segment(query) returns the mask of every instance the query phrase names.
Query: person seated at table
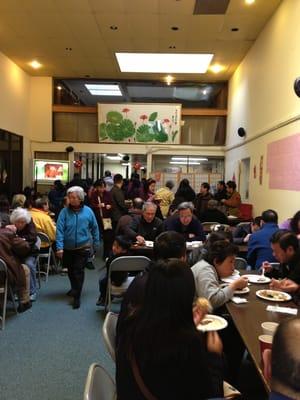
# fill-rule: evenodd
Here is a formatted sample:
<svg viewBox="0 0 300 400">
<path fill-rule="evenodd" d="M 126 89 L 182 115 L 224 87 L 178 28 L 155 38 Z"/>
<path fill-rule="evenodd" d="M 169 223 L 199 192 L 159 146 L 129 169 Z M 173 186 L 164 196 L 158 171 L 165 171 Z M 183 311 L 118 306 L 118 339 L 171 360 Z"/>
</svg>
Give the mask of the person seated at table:
<svg viewBox="0 0 300 400">
<path fill-rule="evenodd" d="M 109 270 L 110 265 L 112 261 L 121 256 L 128 256 L 131 243 L 126 240 L 121 236 L 116 236 L 113 242 L 111 254 L 107 259 L 105 264 L 106 268 L 106 275 L 103 279 L 99 279 L 99 290 L 100 294 L 98 299 L 96 303 L 97 306 L 101 306 L 105 304 L 107 286 Z M 120 271 L 116 271 L 111 273 L 111 280 L 113 285 L 117 286 L 121 286 L 126 279 L 129 274 L 125 271 L 126 272 Z"/>
<path fill-rule="evenodd" d="M 123 331 L 119 338 L 116 355 L 116 375 L 117 397 L 132 400 L 149 399 L 180 400 L 184 399 L 197 400 L 223 396 L 223 379 L 221 355 L 222 351 L 222 344 L 216 332 L 209 332 L 205 334 L 197 330 L 195 325 L 199 323 L 198 315 L 193 315 L 193 304 L 195 292 L 195 284 L 191 271 L 184 262 L 178 259 L 171 258 L 166 260 L 161 260 L 155 263 L 149 273 L 145 288 L 144 298 L 140 307 L 134 309 L 131 314 L 125 322 Z"/>
<path fill-rule="evenodd" d="M 214 195 L 214 199 L 218 201 L 219 202 L 221 202 L 222 199 L 226 199 L 227 197 L 227 193 L 225 181 L 221 180 L 217 182 L 217 189 L 215 194 Z"/>
<path fill-rule="evenodd" d="M 270 240 L 273 253 L 280 265 L 279 269 L 274 269 L 269 262 L 264 262 L 262 266 L 266 273 L 266 275 L 273 278 L 270 285 L 272 289 L 291 291 L 286 286 L 285 279 L 293 281 L 297 284 L 300 284 L 300 250 L 298 238 L 295 234 L 287 230 L 279 230 L 274 233 Z"/>
<path fill-rule="evenodd" d="M 179 184 L 177 191 L 175 192 L 175 196 L 169 210 L 169 214 L 172 215 L 175 210 L 177 209 L 178 205 L 182 203 L 183 202 L 194 202 L 195 198 L 196 198 L 196 194 L 192 187 L 191 187 L 188 179 L 182 179 Z"/>
<path fill-rule="evenodd" d="M 207 209 L 209 200 L 211 200 L 213 196 L 210 192 L 210 187 L 209 183 L 205 182 L 203 183 L 202 183 L 200 187 L 200 191 L 197 195 L 195 201 L 195 212 L 196 216 L 200 219 L 201 214 L 205 212 Z"/>
<path fill-rule="evenodd" d="M 159 218 L 155 217 L 157 207 L 154 203 L 150 202 L 145 202 L 143 206 L 143 211 L 141 216 L 134 217 L 130 225 L 125 231 L 125 236 L 128 240 L 135 241 L 141 245 L 145 244 L 145 241 L 154 241 L 157 236 L 163 231 L 163 222 Z"/>
<path fill-rule="evenodd" d="M 165 222 L 165 230 L 175 231 L 183 235 L 186 241 L 205 241 L 206 239 L 202 226 L 198 219 L 193 215 L 194 207 L 193 203 L 189 202 L 182 202 L 177 208 L 178 214 L 172 216 L 168 218 Z"/>
<path fill-rule="evenodd" d="M 41 232 L 46 234 L 49 238 L 52 245 L 55 241 L 56 237 L 56 227 L 53 221 L 48 214 L 49 208 L 48 198 L 38 198 L 34 201 L 33 206 L 30 210 L 31 217 L 34 224 L 36 228 L 37 232 Z M 45 244 L 41 244 L 41 247 L 46 247 Z"/>
<path fill-rule="evenodd" d="M 236 183 L 233 181 L 228 181 L 226 184 L 227 194 L 227 198 L 223 198 L 221 201 L 222 204 L 226 206 L 227 211 L 227 215 L 238 217 L 240 216 L 240 212 L 241 198 L 240 194 L 236 191 Z"/>
<path fill-rule="evenodd" d="M 24 258 L 30 250 L 29 243 L 16 235 L 12 230 L 3 227 L 0 231 L 0 256 L 6 264 L 8 271 L 8 283 L 15 290 L 18 295 L 19 305 L 17 310 L 20 313 L 24 312 L 32 307 L 30 299 L 30 271 L 27 265 L 21 263 L 20 259 Z M 1 279 L 1 272 L 0 274 L 0 281 Z"/>
<path fill-rule="evenodd" d="M 234 231 L 233 232 L 233 240 L 235 244 L 243 244 L 248 243 L 250 238 L 251 234 L 258 231 L 261 227 L 261 220 L 262 220 L 261 216 L 260 216 L 253 218 L 253 221 L 248 223 L 248 224 L 244 223 L 237 225 Z"/>
<path fill-rule="evenodd" d="M 264 261 L 273 262 L 277 262 L 273 254 L 270 242 L 270 239 L 274 233 L 278 230 L 278 216 L 275 210 L 268 209 L 263 212 L 261 216 L 261 229 L 252 234 L 250 238 L 248 243 L 248 247 L 247 260 L 249 265 L 254 269 L 259 269 Z"/>
<path fill-rule="evenodd" d="M 286 229 L 291 231 L 297 235 L 298 239 L 300 239 L 300 211 L 297 211 L 292 218 L 290 218 L 280 224 L 279 223 L 279 228 L 282 229 Z"/>
<path fill-rule="evenodd" d="M 132 221 L 134 217 L 142 215 L 144 202 L 142 198 L 134 198 L 132 202 L 132 206 L 133 207 L 128 210 L 128 214 L 122 216 L 119 220 L 115 231 L 115 235 L 125 235 L 126 229 L 132 222 Z"/>
<path fill-rule="evenodd" d="M 293 318 L 284 321 L 280 324 L 275 333 L 272 345 L 272 350 L 266 349 L 263 354 L 264 375 L 270 384 L 271 388 L 271 392 L 269 396 L 269 400 L 285 400 L 300 399 L 300 382 L 299 378 L 300 370 L 300 357 L 299 348 L 300 326 L 300 318 Z"/>
<path fill-rule="evenodd" d="M 211 303 L 213 308 L 217 309 L 222 306 L 233 297 L 235 290 L 242 289 L 247 286 L 248 282 L 246 278 L 241 277 L 234 280 L 227 286 L 223 287 L 219 284 L 219 280 L 227 277 L 233 274 L 234 270 L 235 257 L 238 253 L 238 249 L 236 245 L 230 243 L 224 240 L 214 242 L 207 248 L 207 252 L 203 254 L 203 258 L 191 268 L 194 275 L 196 288 L 196 295 L 199 297 L 206 297 Z"/>
<path fill-rule="evenodd" d="M 170 205 L 171 205 L 174 199 L 174 194 L 172 190 L 174 186 L 174 182 L 170 180 L 168 180 L 165 185 L 165 186 L 161 188 L 156 191 L 154 199 L 156 200 L 160 200 L 160 206 L 161 212 L 164 218 L 166 218 L 168 214 Z"/>
<path fill-rule="evenodd" d="M 212 199 L 208 201 L 207 205 L 207 209 L 199 215 L 199 220 L 202 222 L 217 222 L 221 224 L 228 224 L 228 219 L 226 215 L 221 211 L 217 208 L 218 204 L 217 200 Z"/>
</svg>

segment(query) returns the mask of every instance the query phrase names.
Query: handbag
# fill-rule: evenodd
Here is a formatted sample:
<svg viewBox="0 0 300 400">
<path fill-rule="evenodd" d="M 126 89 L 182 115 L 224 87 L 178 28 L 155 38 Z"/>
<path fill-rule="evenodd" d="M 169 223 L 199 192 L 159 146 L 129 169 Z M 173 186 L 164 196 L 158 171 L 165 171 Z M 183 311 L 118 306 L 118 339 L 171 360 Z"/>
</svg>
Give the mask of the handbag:
<svg viewBox="0 0 300 400">
<path fill-rule="evenodd" d="M 112 222 L 111 218 L 103 218 L 102 208 L 101 205 L 101 200 L 99 196 L 98 198 L 98 202 L 100 206 L 100 215 L 102 220 L 103 228 L 104 232 L 106 230 L 112 230 Z"/>
</svg>

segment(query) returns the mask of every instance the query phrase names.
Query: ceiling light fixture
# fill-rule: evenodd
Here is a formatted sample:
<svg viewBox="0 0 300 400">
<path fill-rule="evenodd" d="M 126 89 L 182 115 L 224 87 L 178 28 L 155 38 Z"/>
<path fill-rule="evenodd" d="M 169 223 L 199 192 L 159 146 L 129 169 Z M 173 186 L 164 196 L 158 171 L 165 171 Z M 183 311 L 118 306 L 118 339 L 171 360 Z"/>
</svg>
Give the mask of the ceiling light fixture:
<svg viewBox="0 0 300 400">
<path fill-rule="evenodd" d="M 211 72 L 212 71 L 214 73 L 218 73 L 224 70 L 224 66 L 223 66 L 219 64 L 215 64 L 213 65 L 209 68 Z"/>
<path fill-rule="evenodd" d="M 111 28 L 109 29 L 114 30 L 118 30 L 118 26 L 114 25 L 113 25 L 109 27 Z"/>
<path fill-rule="evenodd" d="M 29 64 L 32 68 L 37 69 L 38 69 L 43 65 L 36 60 L 34 60 L 29 63 Z"/>
<path fill-rule="evenodd" d="M 165 78 L 165 80 L 168 86 L 169 84 L 169 87 L 174 80 L 174 77 L 170 76 L 172 75 L 167 75 Z"/>
<path fill-rule="evenodd" d="M 245 3 L 248 5 L 250 5 L 254 3 L 256 1 L 254 0 L 245 0 Z"/>
<path fill-rule="evenodd" d="M 180 30 L 179 29 L 179 27 L 175 26 L 173 26 L 170 28 L 174 31 Z"/>
<path fill-rule="evenodd" d="M 62 86 L 58 85 L 60 86 L 57 86 L 57 90 L 61 91 L 62 90 Z"/>
<path fill-rule="evenodd" d="M 207 158 L 191 157 L 175 157 L 175 156 L 171 158 L 174 162 L 176 160 L 179 161 L 188 161 L 186 160 L 193 161 L 208 161 L 208 159 Z"/>
<path fill-rule="evenodd" d="M 150 73 L 205 73 L 213 57 L 213 54 L 199 53 L 197 54 L 179 53 L 129 53 L 115 53 L 119 66 L 121 72 Z"/>
<path fill-rule="evenodd" d="M 122 93 L 118 84 L 85 84 L 85 86 L 89 92 L 93 95 L 100 96 L 122 96 Z"/>
<path fill-rule="evenodd" d="M 120 161 L 122 158 L 123 157 L 117 156 L 107 156 L 106 158 L 112 161 Z"/>
<path fill-rule="evenodd" d="M 200 162 L 192 161 L 191 162 L 185 161 L 170 161 L 169 164 L 184 165 L 198 165 L 202 164 Z"/>
</svg>

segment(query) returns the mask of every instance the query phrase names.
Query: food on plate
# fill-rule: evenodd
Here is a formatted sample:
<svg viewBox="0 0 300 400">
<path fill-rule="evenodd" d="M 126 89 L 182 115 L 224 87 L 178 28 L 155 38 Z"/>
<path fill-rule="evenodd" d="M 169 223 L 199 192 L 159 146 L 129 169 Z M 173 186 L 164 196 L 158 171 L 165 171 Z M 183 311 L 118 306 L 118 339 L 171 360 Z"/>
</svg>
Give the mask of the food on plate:
<svg viewBox="0 0 300 400">
<path fill-rule="evenodd" d="M 197 298 L 197 299 L 194 305 L 200 309 L 204 315 L 212 311 L 212 307 L 209 301 L 205 298 Z"/>
<path fill-rule="evenodd" d="M 268 298 L 276 300 L 286 300 L 287 298 L 286 294 L 268 290 L 262 290 L 258 293 L 261 295 Z"/>
<path fill-rule="evenodd" d="M 213 322 L 213 320 L 209 319 L 205 319 L 201 321 L 200 324 L 201 325 L 207 325 Z"/>
</svg>

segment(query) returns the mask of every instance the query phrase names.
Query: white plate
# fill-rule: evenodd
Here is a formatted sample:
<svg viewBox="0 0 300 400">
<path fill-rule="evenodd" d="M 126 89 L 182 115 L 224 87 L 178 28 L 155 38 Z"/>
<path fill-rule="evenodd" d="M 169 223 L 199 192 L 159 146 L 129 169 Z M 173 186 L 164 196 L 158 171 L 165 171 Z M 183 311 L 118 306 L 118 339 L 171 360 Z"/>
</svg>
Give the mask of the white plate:
<svg viewBox="0 0 300 400">
<path fill-rule="evenodd" d="M 239 290 L 235 290 L 234 293 L 235 294 L 246 294 L 250 292 L 250 288 L 247 286 L 244 288 Z M 226 283 L 224 283 L 219 286 L 223 288 L 229 285 Z"/>
<path fill-rule="evenodd" d="M 265 300 L 276 302 L 282 302 L 291 300 L 291 295 L 287 293 L 279 291 L 267 289 L 263 290 L 260 290 L 256 292 L 257 297 L 258 297 Z"/>
<path fill-rule="evenodd" d="M 261 284 L 265 284 L 270 282 L 272 280 L 268 277 L 260 275 L 255 275 L 249 274 L 247 275 L 243 275 L 243 276 L 248 278 L 248 280 L 250 283 Z"/>
<path fill-rule="evenodd" d="M 203 332 L 214 331 L 222 330 L 222 329 L 226 328 L 228 324 L 226 320 L 223 318 L 215 315 L 209 314 L 208 313 L 202 321 L 202 324 L 201 323 L 197 326 L 197 329 Z M 206 324 L 203 324 L 204 321 L 210 321 Z"/>
<path fill-rule="evenodd" d="M 234 276 L 235 275 L 240 275 L 240 272 L 236 269 L 235 269 L 232 275 Z"/>
<path fill-rule="evenodd" d="M 230 276 L 225 278 L 222 278 L 221 281 L 228 284 L 233 282 L 235 280 L 240 278 L 240 276 L 236 274 L 234 274 Z"/>
<path fill-rule="evenodd" d="M 152 241 L 145 241 L 146 248 L 147 247 L 151 247 L 151 249 L 154 245 L 154 242 Z"/>
</svg>

